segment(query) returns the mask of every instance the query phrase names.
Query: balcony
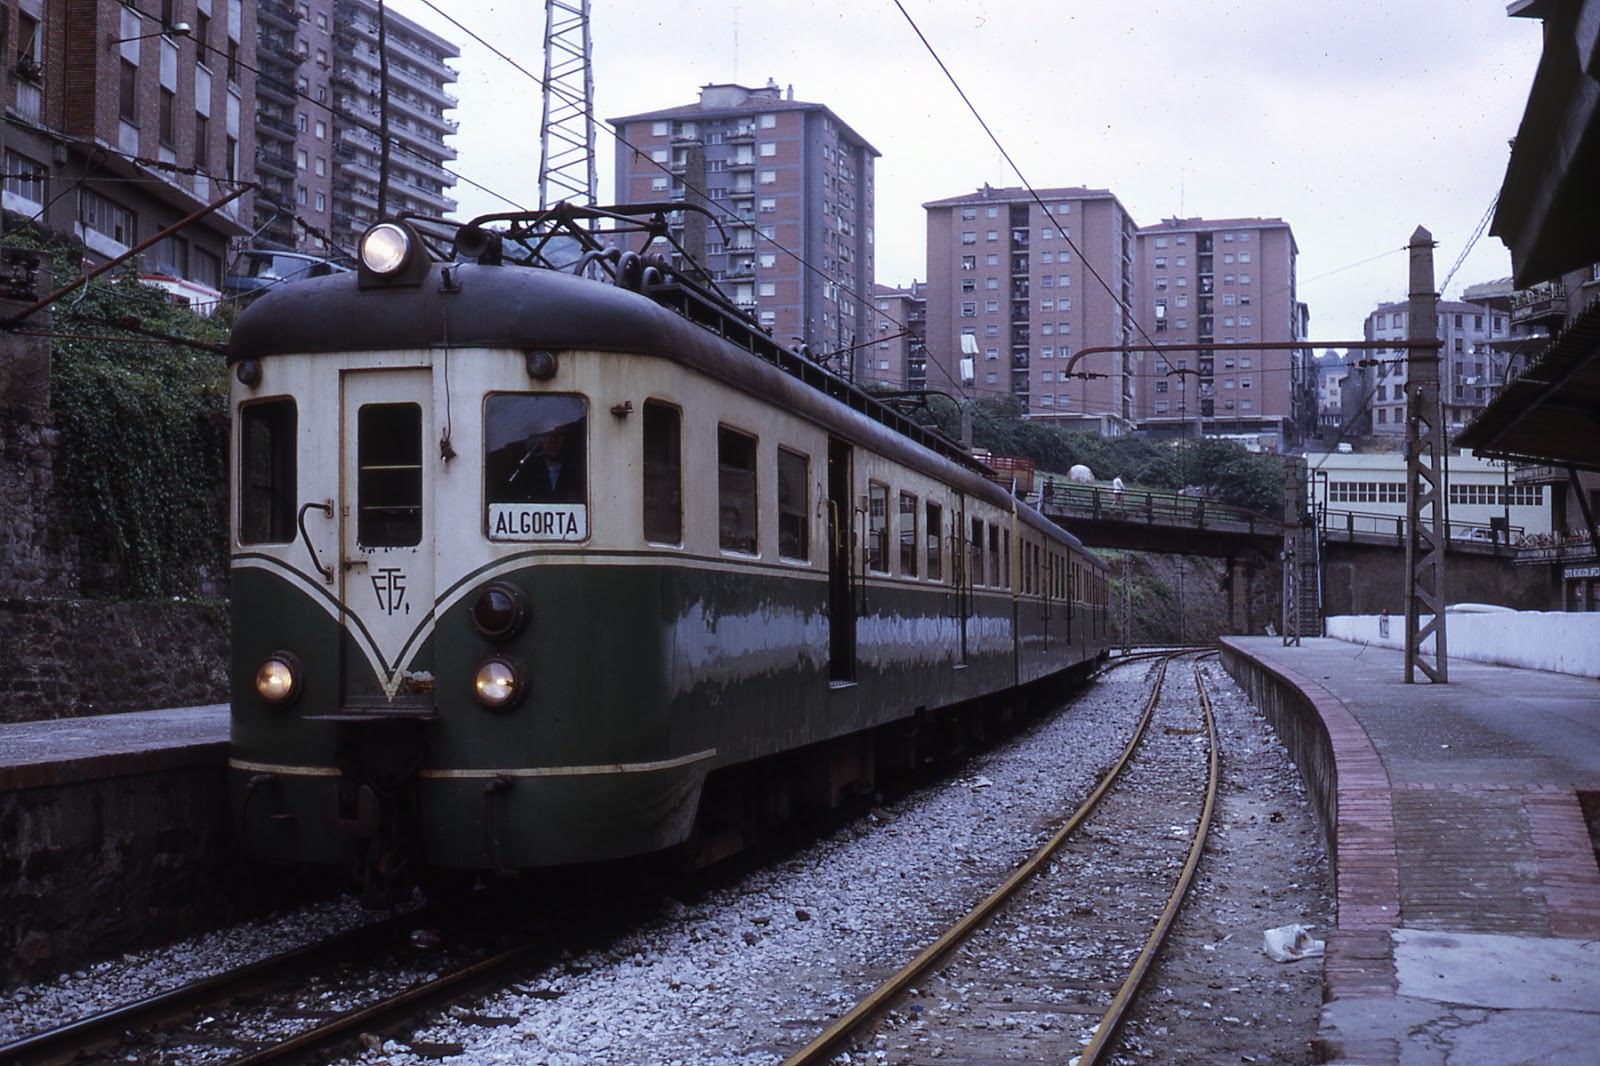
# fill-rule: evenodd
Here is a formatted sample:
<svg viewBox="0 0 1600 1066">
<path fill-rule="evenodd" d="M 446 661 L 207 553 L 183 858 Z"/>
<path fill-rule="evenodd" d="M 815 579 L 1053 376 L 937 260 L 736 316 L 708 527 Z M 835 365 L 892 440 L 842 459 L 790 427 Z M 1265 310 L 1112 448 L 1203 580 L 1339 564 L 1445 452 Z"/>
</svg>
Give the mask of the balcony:
<svg viewBox="0 0 1600 1066">
<path fill-rule="evenodd" d="M 294 33 L 299 24 L 299 17 L 292 5 L 282 0 L 257 0 L 258 22 Z"/>
<path fill-rule="evenodd" d="M 1557 329 L 1565 323 L 1568 304 L 1564 285 L 1557 283 L 1546 283 L 1517 295 L 1510 313 L 1512 326 L 1543 326 L 1549 329 Z"/>
</svg>

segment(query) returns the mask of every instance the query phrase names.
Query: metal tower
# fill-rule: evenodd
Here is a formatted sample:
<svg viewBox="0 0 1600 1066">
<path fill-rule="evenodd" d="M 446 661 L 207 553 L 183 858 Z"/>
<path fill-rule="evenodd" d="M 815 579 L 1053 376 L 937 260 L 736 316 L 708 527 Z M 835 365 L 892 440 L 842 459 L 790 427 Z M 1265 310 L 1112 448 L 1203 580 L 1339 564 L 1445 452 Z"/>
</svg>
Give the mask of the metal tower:
<svg viewBox="0 0 1600 1066">
<path fill-rule="evenodd" d="M 1408 305 L 1407 410 L 1407 473 L 1406 568 L 1407 574 L 1405 683 L 1413 683 L 1418 669 L 1433 683 L 1447 683 L 1445 543 L 1447 535 L 1442 462 L 1446 441 L 1442 426 L 1439 391 L 1439 349 L 1432 234 L 1419 225 L 1410 240 L 1410 288 Z M 1432 666 L 1425 645 L 1431 636 L 1434 641 Z"/>
<path fill-rule="evenodd" d="M 595 153 L 596 135 L 594 109 L 589 0 L 546 0 L 546 30 L 544 44 L 543 104 L 540 135 L 539 204 L 542 210 L 564 199 L 589 206 L 597 201 L 597 184 Z"/>
</svg>

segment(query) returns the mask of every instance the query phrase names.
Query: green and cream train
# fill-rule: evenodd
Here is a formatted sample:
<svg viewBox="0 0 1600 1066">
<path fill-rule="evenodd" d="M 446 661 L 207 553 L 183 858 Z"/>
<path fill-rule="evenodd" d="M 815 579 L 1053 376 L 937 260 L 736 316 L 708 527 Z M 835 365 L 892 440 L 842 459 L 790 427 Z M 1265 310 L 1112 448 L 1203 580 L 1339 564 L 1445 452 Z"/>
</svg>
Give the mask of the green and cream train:
<svg viewBox="0 0 1600 1066">
<path fill-rule="evenodd" d="M 768 818 L 870 787 L 880 769 L 915 764 L 954 731 L 969 730 L 1003 698 L 1084 676 L 1106 653 L 1106 568 L 1075 539 L 1006 491 L 958 447 L 774 341 L 737 308 L 659 265 L 593 244 L 564 270 L 545 265 L 549 216 L 506 216 L 461 227 L 448 254 L 431 250 L 413 223 L 382 222 L 363 237 L 359 270 L 284 285 L 264 295 L 239 317 L 230 354 L 233 431 L 231 792 L 245 849 L 264 860 L 349 864 L 368 882 L 418 870 L 517 870 L 693 849 L 713 855 Z"/>
</svg>

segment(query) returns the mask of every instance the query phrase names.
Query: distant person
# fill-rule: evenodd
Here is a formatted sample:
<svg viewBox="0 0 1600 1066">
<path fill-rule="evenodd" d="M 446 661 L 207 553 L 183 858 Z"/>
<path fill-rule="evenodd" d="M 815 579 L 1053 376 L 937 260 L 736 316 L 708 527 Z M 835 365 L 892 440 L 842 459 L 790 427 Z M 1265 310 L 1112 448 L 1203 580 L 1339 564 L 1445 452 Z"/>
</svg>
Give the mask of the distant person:
<svg viewBox="0 0 1600 1066">
<path fill-rule="evenodd" d="M 1120 508 L 1123 498 L 1124 484 L 1120 476 L 1114 476 L 1112 483 L 1114 505 Z"/>
</svg>

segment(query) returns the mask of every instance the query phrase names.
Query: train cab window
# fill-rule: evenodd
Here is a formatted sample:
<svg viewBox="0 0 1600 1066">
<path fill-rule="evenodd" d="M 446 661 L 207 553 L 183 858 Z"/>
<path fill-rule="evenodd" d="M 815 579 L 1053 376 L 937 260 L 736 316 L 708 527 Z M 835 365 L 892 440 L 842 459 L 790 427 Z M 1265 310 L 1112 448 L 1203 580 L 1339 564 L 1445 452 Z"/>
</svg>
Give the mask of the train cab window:
<svg viewBox="0 0 1600 1066">
<path fill-rule="evenodd" d="M 367 547 L 407 547 L 422 542 L 423 509 L 422 413 L 420 405 L 413 403 L 363 404 L 358 411 L 357 472 L 357 542 Z"/>
<path fill-rule="evenodd" d="M 888 540 L 889 536 L 888 521 L 888 486 L 874 482 L 869 482 L 868 507 L 868 529 L 866 566 L 869 571 L 884 573 L 888 572 Z"/>
<path fill-rule="evenodd" d="M 804 561 L 809 561 L 809 462 L 805 455 L 780 448 L 778 452 L 777 476 L 778 482 L 778 551 L 781 558 Z"/>
<path fill-rule="evenodd" d="M 930 581 L 939 581 L 943 579 L 943 543 L 942 506 L 930 501 L 926 506 L 925 540 L 926 576 Z"/>
<path fill-rule="evenodd" d="M 969 555 L 968 570 L 972 586 L 984 584 L 984 533 L 985 525 L 981 518 L 972 518 L 971 523 L 971 536 L 968 543 Z"/>
<path fill-rule="evenodd" d="M 484 409 L 485 491 L 488 536 L 493 540 L 530 542 L 583 540 L 588 536 L 587 479 L 587 399 L 578 395 L 502 393 L 487 396 Z"/>
<path fill-rule="evenodd" d="M 988 567 L 989 579 L 988 584 L 998 587 L 1006 584 L 1001 572 L 1000 559 L 1000 532 L 998 526 L 990 524 L 988 528 Z"/>
<path fill-rule="evenodd" d="M 718 474 L 719 542 L 722 550 L 754 554 L 758 551 L 757 500 L 757 443 L 755 438 L 723 426 L 718 429 Z"/>
<path fill-rule="evenodd" d="M 915 578 L 918 572 L 918 538 L 917 534 L 918 512 L 918 498 L 911 493 L 901 492 L 899 499 L 899 572 L 904 576 Z"/>
<path fill-rule="evenodd" d="M 646 401 L 643 407 L 643 530 L 646 541 L 664 544 L 680 544 L 682 539 L 681 452 L 681 413 L 678 408 L 653 401 Z"/>
<path fill-rule="evenodd" d="M 238 535 L 241 543 L 286 543 L 294 539 L 297 497 L 296 435 L 297 409 L 293 400 L 285 398 L 245 405 L 240 412 Z"/>
</svg>

